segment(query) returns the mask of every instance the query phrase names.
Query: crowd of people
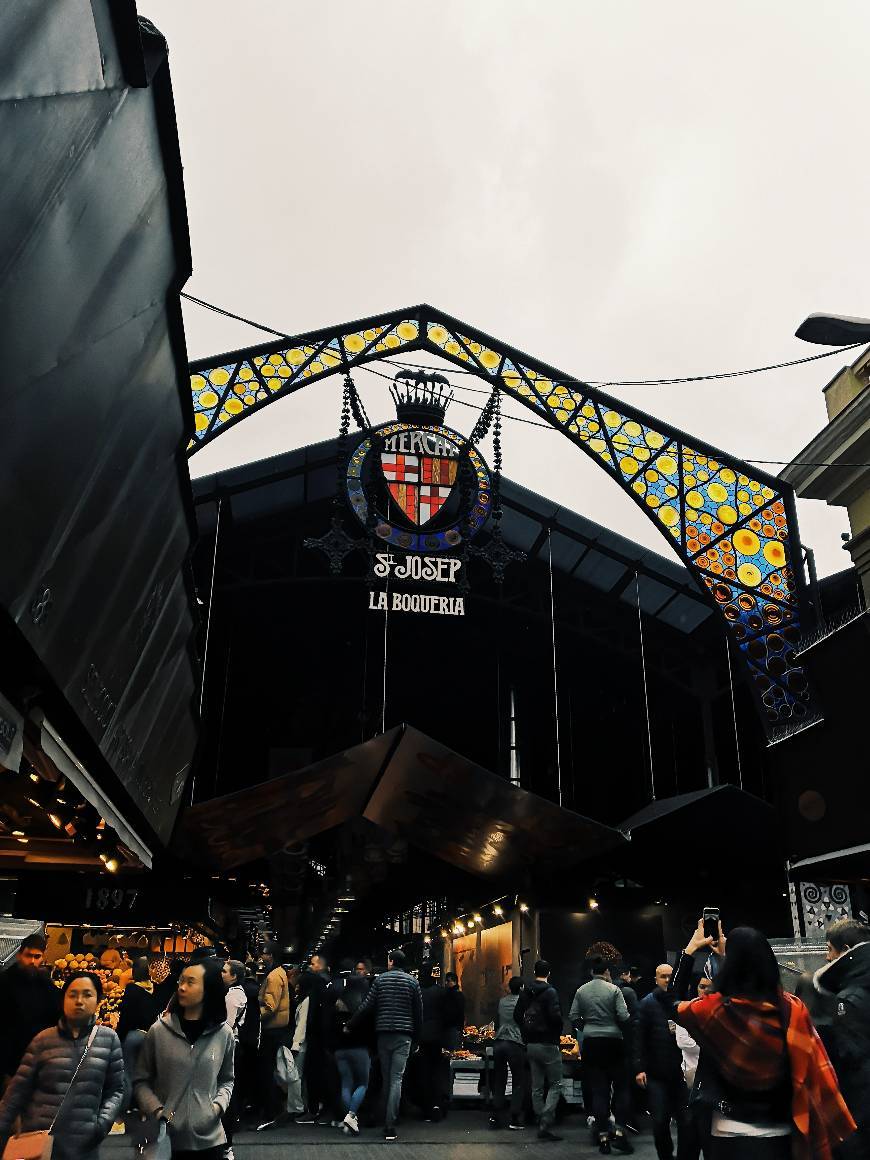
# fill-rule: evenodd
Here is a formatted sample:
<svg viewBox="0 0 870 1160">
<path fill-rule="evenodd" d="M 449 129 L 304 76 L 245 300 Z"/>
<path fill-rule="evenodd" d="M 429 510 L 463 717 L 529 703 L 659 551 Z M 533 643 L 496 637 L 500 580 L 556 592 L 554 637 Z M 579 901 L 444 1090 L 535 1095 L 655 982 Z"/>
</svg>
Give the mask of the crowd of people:
<svg viewBox="0 0 870 1160">
<path fill-rule="evenodd" d="M 413 975 L 401 950 L 392 951 L 381 974 L 364 958 L 332 975 L 322 954 L 301 966 L 268 946 L 257 963 L 219 957 L 212 948 L 200 948 L 161 985 L 153 984 L 146 956 L 134 961 L 115 1030 L 100 1023 L 101 979 L 90 970 L 72 970 L 59 990 L 42 968 L 46 940 L 36 934 L 23 941 L 15 962 L 0 978 L 0 1005 L 7 1024 L 0 1045 L 0 1153 L 17 1132 L 50 1135 L 56 1160 L 96 1160 L 102 1140 L 122 1118 L 134 1149 L 198 1160 L 233 1160 L 233 1133 L 242 1124 L 265 1132 L 279 1124 L 328 1125 L 351 1137 L 380 1122 L 386 1141 L 396 1140 L 402 1107 L 411 1104 L 430 1122 L 446 1116 L 451 1098 L 450 1053 L 461 1046 L 465 1001 L 455 974 L 440 979 L 427 963 Z M 804 1000 L 783 989 L 774 952 L 759 932 L 747 927 L 711 935 L 701 921 L 675 964 L 660 964 L 650 993 L 640 997 L 633 972 L 591 952 L 566 1018 L 580 1044 L 583 1102 L 593 1142 L 602 1154 L 634 1152 L 633 1135 L 648 1118 L 658 1156 L 677 1160 L 775 1160 L 848 1160 L 870 1156 L 870 927 L 844 919 L 828 929 L 827 964 L 798 987 Z M 490 1129 L 524 1130 L 529 1102 L 541 1143 L 559 1140 L 555 1130 L 562 1090 L 562 1043 L 566 1022 L 548 962 L 539 960 L 530 979 L 510 978 L 495 1011 Z"/>
</svg>

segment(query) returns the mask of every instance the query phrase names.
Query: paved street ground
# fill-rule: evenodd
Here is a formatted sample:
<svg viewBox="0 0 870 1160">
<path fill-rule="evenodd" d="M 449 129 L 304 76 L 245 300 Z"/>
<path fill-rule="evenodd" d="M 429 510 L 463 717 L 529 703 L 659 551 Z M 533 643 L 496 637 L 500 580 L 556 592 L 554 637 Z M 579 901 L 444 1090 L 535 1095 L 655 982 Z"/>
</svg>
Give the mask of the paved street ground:
<svg viewBox="0 0 870 1160">
<path fill-rule="evenodd" d="M 439 1124 L 409 1122 L 401 1125 L 398 1142 L 384 1142 L 380 1130 L 365 1131 L 357 1138 L 348 1138 L 331 1128 L 292 1127 L 286 1130 L 260 1133 L 242 1132 L 236 1136 L 235 1153 L 237 1160 L 281 1160 L 292 1153 L 293 1160 L 373 1160 L 374 1156 L 383 1157 L 383 1149 L 392 1149 L 404 1160 L 524 1160 L 532 1155 L 560 1160 L 584 1160 L 599 1156 L 597 1147 L 592 1147 L 586 1125 L 577 1115 L 566 1120 L 556 1129 L 564 1138 L 563 1142 L 544 1144 L 538 1141 L 534 1129 L 528 1127 L 524 1132 L 488 1131 L 484 1111 L 453 1112 L 447 1121 Z M 122 1137 L 112 1137 L 101 1150 L 102 1160 L 118 1160 L 130 1150 Z M 655 1155 L 651 1134 L 633 1137 L 638 1160 L 651 1160 Z"/>
</svg>

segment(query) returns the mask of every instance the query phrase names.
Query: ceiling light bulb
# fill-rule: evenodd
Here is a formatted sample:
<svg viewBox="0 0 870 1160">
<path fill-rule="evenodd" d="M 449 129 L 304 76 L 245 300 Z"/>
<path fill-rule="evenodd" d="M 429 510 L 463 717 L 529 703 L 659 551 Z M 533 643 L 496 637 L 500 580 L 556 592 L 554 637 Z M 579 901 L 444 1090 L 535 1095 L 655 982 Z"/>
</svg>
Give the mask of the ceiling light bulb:
<svg viewBox="0 0 870 1160">
<path fill-rule="evenodd" d="M 502 907 L 497 904 L 493 908 L 493 913 L 497 916 L 502 916 L 504 912 Z"/>
<path fill-rule="evenodd" d="M 527 913 L 529 909 L 527 904 L 523 903 L 521 903 L 519 907 L 520 911 L 523 913 Z"/>
</svg>

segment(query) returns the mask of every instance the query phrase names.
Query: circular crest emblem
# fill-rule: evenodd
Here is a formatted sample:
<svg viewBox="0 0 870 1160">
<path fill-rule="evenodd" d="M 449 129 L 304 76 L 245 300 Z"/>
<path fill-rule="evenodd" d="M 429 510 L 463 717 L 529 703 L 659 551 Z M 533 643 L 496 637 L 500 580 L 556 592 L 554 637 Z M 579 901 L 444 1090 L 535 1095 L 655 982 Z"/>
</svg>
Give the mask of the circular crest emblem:
<svg viewBox="0 0 870 1160">
<path fill-rule="evenodd" d="M 442 425 L 396 421 L 377 428 L 357 446 L 350 458 L 346 478 L 348 497 L 355 514 L 364 526 L 369 522 L 369 495 L 374 497 L 376 534 L 388 544 L 413 552 L 434 552 L 455 549 L 466 533 L 473 537 L 482 529 L 491 511 L 491 484 L 489 470 L 479 451 L 458 433 Z M 469 496 L 468 510 L 463 511 L 463 492 Z M 462 488 L 463 472 L 469 473 L 468 487 Z M 379 465 L 373 451 L 377 444 L 381 447 Z"/>
</svg>

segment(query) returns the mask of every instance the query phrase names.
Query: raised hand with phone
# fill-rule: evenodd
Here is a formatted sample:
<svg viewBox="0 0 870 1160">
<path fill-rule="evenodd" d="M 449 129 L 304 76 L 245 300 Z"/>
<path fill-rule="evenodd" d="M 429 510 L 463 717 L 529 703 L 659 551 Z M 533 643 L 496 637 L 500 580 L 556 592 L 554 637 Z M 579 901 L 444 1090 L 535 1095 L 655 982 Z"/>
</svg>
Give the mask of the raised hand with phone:
<svg viewBox="0 0 870 1160">
<path fill-rule="evenodd" d="M 718 956 L 725 957 L 726 938 L 724 934 L 718 909 L 710 908 L 705 908 L 702 916 L 699 920 L 695 931 L 684 949 L 685 954 L 691 956 L 703 949 L 709 949 Z"/>
</svg>

